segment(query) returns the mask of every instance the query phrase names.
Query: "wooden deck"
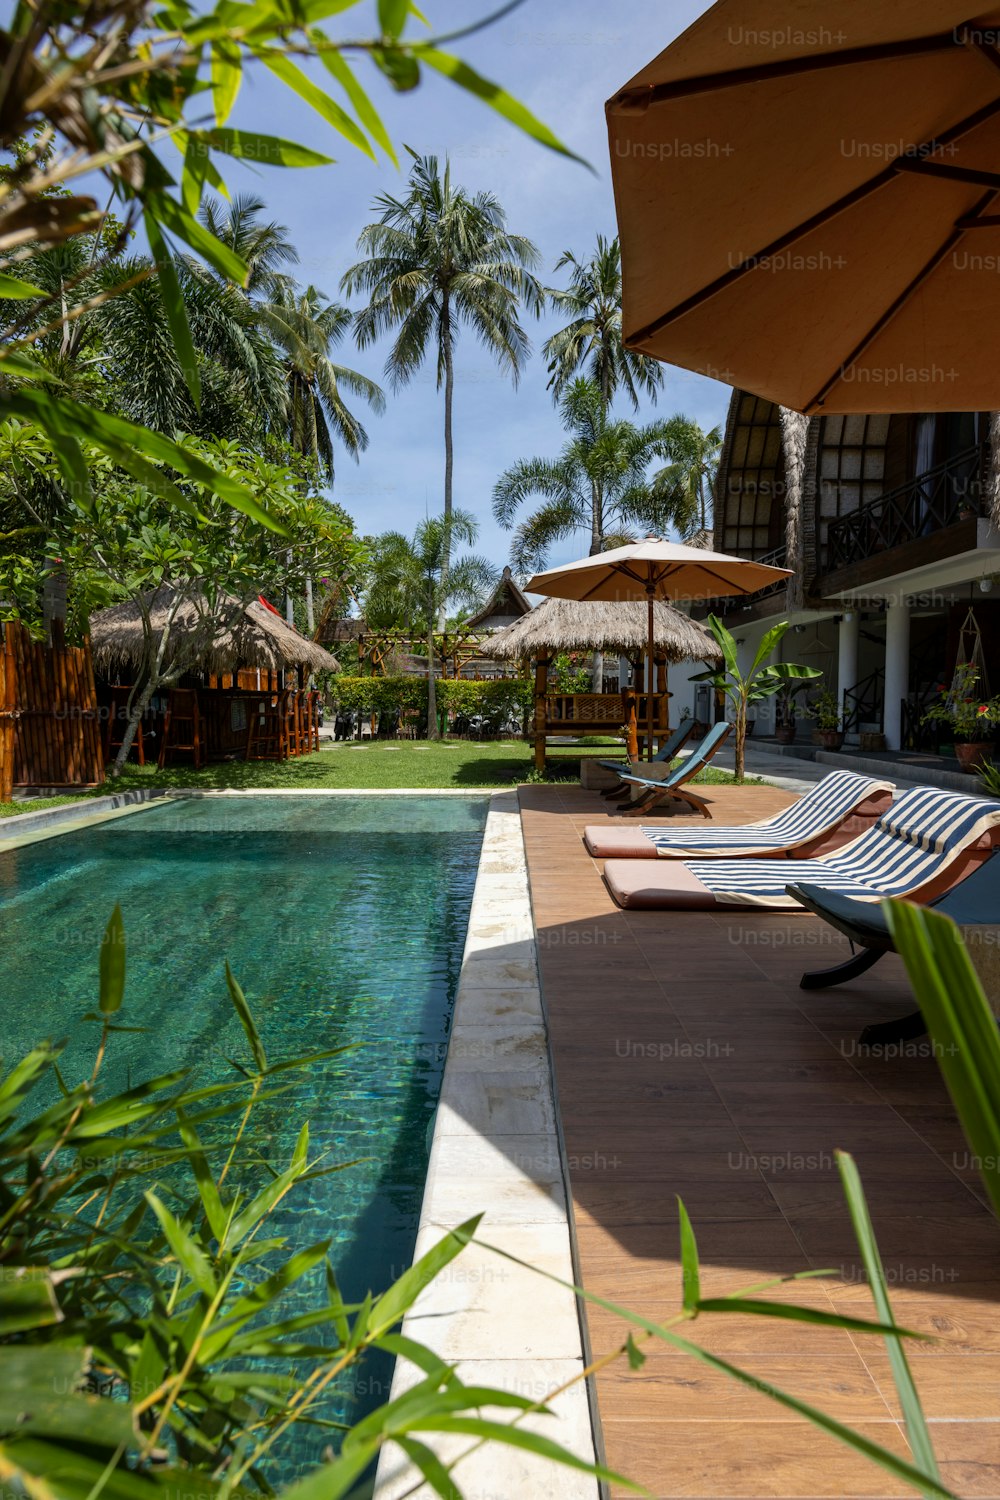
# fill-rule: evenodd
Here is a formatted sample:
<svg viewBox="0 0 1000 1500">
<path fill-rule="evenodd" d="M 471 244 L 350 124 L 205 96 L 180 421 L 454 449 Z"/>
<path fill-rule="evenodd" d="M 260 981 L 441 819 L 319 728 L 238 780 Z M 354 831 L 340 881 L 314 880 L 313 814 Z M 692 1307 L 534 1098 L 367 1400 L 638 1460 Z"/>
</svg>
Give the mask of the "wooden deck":
<svg viewBox="0 0 1000 1500">
<path fill-rule="evenodd" d="M 658 1319 L 680 1309 L 676 1195 L 682 1195 L 696 1228 L 709 1296 L 803 1268 L 836 1267 L 835 1279 L 795 1286 L 781 1295 L 873 1317 L 832 1155 L 836 1146 L 854 1151 L 866 1188 L 899 1322 L 939 1339 L 912 1349 L 912 1361 L 946 1482 L 961 1496 L 1000 1496 L 1000 1239 L 926 1040 L 891 1058 L 855 1045 L 862 1026 L 915 1008 L 898 958 L 888 957 L 860 981 L 825 993 L 798 989 L 802 969 L 826 967 L 847 954 L 847 943 L 812 916 L 623 912 L 615 907 L 580 839 L 584 823 L 601 821 L 605 802 L 580 788 L 539 786 L 520 791 L 542 980 L 571 1180 L 582 1279 L 587 1289 Z M 661 1497 L 875 1497 L 913 1493 L 769 1399 L 661 1346 L 638 1373 L 619 1362 L 597 1380 L 607 1462 Z M 717 1317 L 687 1325 L 683 1333 L 905 1454 L 906 1447 L 884 1345 L 879 1339 L 770 1320 Z M 776 788 L 711 788 L 715 818 L 737 823 L 768 815 L 792 800 Z M 591 1308 L 588 1325 L 594 1354 L 605 1353 L 623 1338 L 620 1319 Z"/>
</svg>

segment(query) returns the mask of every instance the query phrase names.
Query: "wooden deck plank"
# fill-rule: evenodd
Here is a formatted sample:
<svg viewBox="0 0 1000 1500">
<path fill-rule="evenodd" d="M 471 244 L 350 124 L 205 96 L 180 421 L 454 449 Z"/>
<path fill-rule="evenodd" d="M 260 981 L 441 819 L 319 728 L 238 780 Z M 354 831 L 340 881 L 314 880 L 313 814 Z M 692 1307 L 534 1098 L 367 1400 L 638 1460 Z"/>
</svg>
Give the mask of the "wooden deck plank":
<svg viewBox="0 0 1000 1500">
<path fill-rule="evenodd" d="M 568 1155 L 582 1281 L 589 1291 L 650 1316 L 666 1319 L 679 1308 L 680 1272 L 675 1194 L 685 1198 L 698 1235 L 706 1289 L 716 1294 L 800 1269 L 834 1267 L 836 1278 L 790 1285 L 780 1295 L 863 1316 L 874 1313 L 842 1200 L 833 1151 L 853 1149 L 865 1181 L 900 1322 L 940 1338 L 913 1351 L 946 1481 L 964 1496 L 1000 1495 L 997 1392 L 1000 1379 L 1000 1240 L 927 1043 L 913 1043 L 889 1056 L 857 1048 L 860 1027 L 914 1009 L 900 960 L 888 958 L 857 983 L 824 993 L 798 989 L 802 969 L 830 966 L 848 952 L 845 940 L 809 915 L 622 912 L 615 907 L 581 841 L 584 824 L 605 821 L 607 803 L 575 786 L 522 788 L 521 807 L 556 1085 Z M 757 1393 L 726 1382 L 695 1361 L 661 1350 L 637 1373 L 618 1363 L 599 1376 L 597 1390 L 609 1465 L 665 1497 L 849 1496 L 864 1500 L 905 1492 L 874 1467 Z M 790 1323 L 729 1316 L 685 1326 L 685 1335 L 835 1414 L 901 1454 L 907 1451 L 881 1340 Z M 715 820 L 740 824 L 769 816 L 793 800 L 777 787 L 711 787 Z M 595 1355 L 608 1351 L 624 1336 L 621 1318 L 591 1307 L 587 1322 Z"/>
</svg>

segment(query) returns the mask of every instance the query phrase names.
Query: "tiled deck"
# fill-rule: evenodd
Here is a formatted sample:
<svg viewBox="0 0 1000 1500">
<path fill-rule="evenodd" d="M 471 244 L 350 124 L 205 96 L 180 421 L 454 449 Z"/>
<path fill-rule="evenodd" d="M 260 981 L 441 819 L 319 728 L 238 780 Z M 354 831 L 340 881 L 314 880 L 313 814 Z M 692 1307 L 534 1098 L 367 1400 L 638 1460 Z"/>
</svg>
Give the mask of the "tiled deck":
<svg viewBox="0 0 1000 1500">
<path fill-rule="evenodd" d="M 847 953 L 847 943 L 812 916 L 628 912 L 616 909 L 580 839 L 584 824 L 601 820 L 606 803 L 577 787 L 530 787 L 520 791 L 543 989 L 570 1172 L 582 1278 L 587 1289 L 654 1317 L 667 1317 L 681 1306 L 675 1194 L 684 1197 L 698 1236 L 707 1295 L 809 1267 L 836 1267 L 835 1279 L 797 1284 L 781 1295 L 874 1317 L 857 1259 L 833 1157 L 836 1146 L 852 1150 L 862 1172 L 900 1323 L 938 1336 L 934 1345 L 911 1346 L 913 1364 L 946 1482 L 961 1496 L 1000 1496 L 1000 1239 L 927 1043 L 909 1043 L 893 1057 L 855 1045 L 862 1026 L 915 1008 L 899 959 L 890 956 L 855 984 L 812 994 L 797 988 L 803 968 L 829 966 Z M 647 1346 L 652 1356 L 637 1374 L 619 1362 L 597 1380 L 607 1462 L 662 1497 L 878 1497 L 912 1492 L 768 1399 L 662 1347 Z M 772 1320 L 717 1317 L 686 1325 L 683 1333 L 902 1452 L 907 1452 L 884 1345 L 880 1339 Z M 768 815 L 788 803 L 789 793 L 768 787 L 712 788 L 715 818 L 736 823 Z M 598 1356 L 622 1341 L 621 1321 L 593 1308 L 588 1312 L 592 1349 Z"/>
</svg>

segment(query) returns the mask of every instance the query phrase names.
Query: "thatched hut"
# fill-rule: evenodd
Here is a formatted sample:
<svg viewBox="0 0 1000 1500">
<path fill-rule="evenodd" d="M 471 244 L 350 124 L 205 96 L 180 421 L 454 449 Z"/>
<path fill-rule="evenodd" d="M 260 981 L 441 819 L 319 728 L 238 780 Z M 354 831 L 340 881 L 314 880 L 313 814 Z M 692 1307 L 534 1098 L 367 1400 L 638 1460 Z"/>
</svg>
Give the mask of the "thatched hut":
<svg viewBox="0 0 1000 1500">
<path fill-rule="evenodd" d="M 630 752 L 638 751 L 638 723 L 646 717 L 635 688 L 618 693 L 551 694 L 548 689 L 548 667 L 551 657 L 565 651 L 600 651 L 637 659 L 646 653 L 648 642 L 647 602 L 580 602 L 552 597 L 545 600 L 524 617 L 491 637 L 483 652 L 501 660 L 535 661 L 535 707 L 533 732 L 535 765 L 543 769 L 547 736 L 607 733 L 628 724 Z M 654 690 L 657 737 L 668 733 L 669 723 L 666 665 L 691 660 L 715 663 L 721 656 L 709 630 L 665 602 L 654 603 L 654 657 L 658 672 Z"/>
<path fill-rule="evenodd" d="M 306 637 L 257 600 L 246 604 L 224 595 L 211 610 L 204 597 L 184 598 L 177 604 L 174 590 L 164 587 L 139 599 L 125 601 L 94 614 L 89 622 L 95 668 L 101 676 L 131 675 L 142 669 L 147 659 L 148 645 L 144 615 L 148 615 L 150 634 L 157 648 L 169 625 L 169 659 L 183 663 L 185 671 L 200 671 L 219 676 L 248 668 L 275 671 L 303 668 L 310 672 L 339 671 L 336 657 Z"/>
<path fill-rule="evenodd" d="M 319 693 L 305 690 L 308 673 L 339 671 L 337 659 L 257 600 L 247 603 L 223 594 L 211 602 L 204 593 L 182 594 L 166 586 L 95 613 L 90 620 L 93 657 L 98 678 L 105 678 L 102 706 L 106 715 L 105 760 L 115 751 L 120 764 L 129 753 L 134 740 L 140 764 L 145 764 L 145 739 L 158 738 L 160 767 L 176 753 L 191 755 L 197 768 L 206 757 L 282 758 L 319 747 Z"/>
</svg>

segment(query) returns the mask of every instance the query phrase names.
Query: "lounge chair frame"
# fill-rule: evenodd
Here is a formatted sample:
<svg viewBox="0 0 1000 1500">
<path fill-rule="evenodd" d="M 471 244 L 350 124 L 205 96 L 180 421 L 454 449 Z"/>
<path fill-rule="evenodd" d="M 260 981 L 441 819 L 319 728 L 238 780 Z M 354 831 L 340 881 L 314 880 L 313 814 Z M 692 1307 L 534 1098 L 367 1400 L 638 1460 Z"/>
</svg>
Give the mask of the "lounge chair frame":
<svg viewBox="0 0 1000 1500">
<path fill-rule="evenodd" d="M 700 812 L 707 820 L 712 817 L 707 801 L 686 787 L 686 783 L 701 771 L 714 757 L 730 735 L 733 726 L 727 723 L 718 723 L 712 728 L 682 764 L 661 781 L 642 776 L 635 772 L 622 773 L 622 780 L 629 788 L 638 787 L 642 789 L 634 800 L 616 809 L 618 816 L 645 816 L 663 800 L 674 799 L 684 804 L 693 812 Z"/>
<path fill-rule="evenodd" d="M 688 717 L 679 724 L 647 764 L 671 761 L 678 752 L 695 732 L 696 720 Z M 629 797 L 630 786 L 620 779 L 618 784 L 601 792 L 603 798 L 614 801 Z M 622 776 L 633 771 L 633 763 L 608 760 L 600 760 L 596 763 L 601 767 Z"/>
</svg>

